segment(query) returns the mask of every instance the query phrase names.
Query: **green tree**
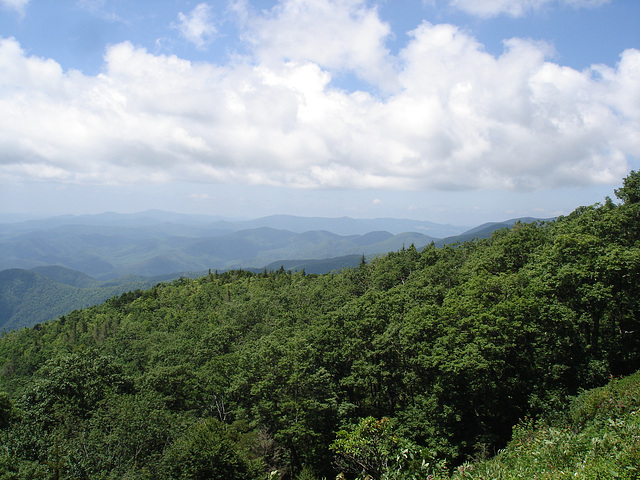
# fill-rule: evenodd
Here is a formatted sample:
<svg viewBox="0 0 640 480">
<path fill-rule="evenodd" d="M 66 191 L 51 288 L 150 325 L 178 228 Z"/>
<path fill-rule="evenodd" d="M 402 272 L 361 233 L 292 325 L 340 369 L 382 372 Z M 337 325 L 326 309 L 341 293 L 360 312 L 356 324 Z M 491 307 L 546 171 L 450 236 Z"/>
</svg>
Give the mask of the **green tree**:
<svg viewBox="0 0 640 480">
<path fill-rule="evenodd" d="M 12 416 L 12 404 L 11 400 L 9 396 L 6 392 L 0 391 L 0 429 L 6 428 L 9 424 L 11 420 Z"/>
<path fill-rule="evenodd" d="M 396 434 L 389 418 L 376 419 L 371 416 L 363 419 L 351 428 L 338 431 L 336 440 L 331 444 L 331 448 L 336 454 L 336 464 L 339 470 L 358 474 L 358 478 L 389 479 L 420 478 L 426 475 L 428 464 L 423 457 L 423 452 L 416 446 Z"/>
<path fill-rule="evenodd" d="M 632 170 L 629 174 L 623 181 L 623 187 L 614 190 L 615 195 L 626 204 L 635 204 L 640 203 L 640 172 Z"/>
<path fill-rule="evenodd" d="M 209 418 L 194 425 L 166 451 L 164 462 L 169 478 L 179 480 L 227 480 L 231 479 L 240 480 L 252 478 L 252 467 L 241 455 L 237 450 L 237 446 L 228 433 L 225 425 L 213 418 Z"/>
</svg>

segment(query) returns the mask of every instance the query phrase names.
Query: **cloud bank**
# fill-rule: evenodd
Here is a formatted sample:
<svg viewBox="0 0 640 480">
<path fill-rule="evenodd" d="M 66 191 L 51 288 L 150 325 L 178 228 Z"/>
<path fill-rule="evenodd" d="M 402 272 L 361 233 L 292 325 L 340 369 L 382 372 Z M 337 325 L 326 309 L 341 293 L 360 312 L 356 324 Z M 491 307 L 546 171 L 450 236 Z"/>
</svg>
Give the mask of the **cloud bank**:
<svg viewBox="0 0 640 480">
<path fill-rule="evenodd" d="M 243 12 L 243 35 L 253 54 L 223 64 L 193 63 L 175 56 L 156 55 L 126 42 L 110 46 L 105 52 L 103 73 L 95 76 L 64 70 L 53 60 L 28 55 L 14 38 L 0 38 L 0 181 L 46 180 L 82 184 L 90 183 L 111 184 L 178 181 L 254 184 L 308 188 L 464 189 L 534 189 L 559 185 L 583 185 L 618 182 L 628 171 L 627 156 L 640 157 L 640 50 L 624 50 L 616 66 L 595 65 L 581 72 L 549 61 L 547 45 L 520 39 L 506 40 L 501 56 L 489 55 L 473 37 L 452 25 L 423 23 L 413 31 L 399 55 L 391 55 L 384 45 L 391 30 L 363 0 L 298 2 L 290 0 L 267 12 Z M 380 95 L 336 88 L 331 79 L 346 71 L 377 87 Z M 184 17 L 185 32 L 197 14 Z M 195 28 L 194 39 L 203 38 L 205 29 Z"/>
</svg>

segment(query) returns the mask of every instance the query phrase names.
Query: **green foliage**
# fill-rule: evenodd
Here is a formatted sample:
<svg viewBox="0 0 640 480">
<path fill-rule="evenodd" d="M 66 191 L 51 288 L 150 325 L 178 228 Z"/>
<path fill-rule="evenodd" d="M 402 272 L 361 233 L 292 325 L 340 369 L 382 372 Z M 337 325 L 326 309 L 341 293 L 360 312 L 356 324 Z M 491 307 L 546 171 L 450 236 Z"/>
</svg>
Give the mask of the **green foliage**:
<svg viewBox="0 0 640 480">
<path fill-rule="evenodd" d="M 615 195 L 626 204 L 635 204 L 640 203 L 640 172 L 632 171 L 623 181 L 623 187 L 614 191 Z"/>
<path fill-rule="evenodd" d="M 185 480 L 219 480 L 234 479 L 241 480 L 251 478 L 251 466 L 236 450 L 235 442 L 228 436 L 225 425 L 214 419 L 207 419 L 194 425 L 169 448 L 164 458 L 164 462 L 166 466 L 167 478 Z"/>
<path fill-rule="evenodd" d="M 0 391 L 0 429 L 6 428 L 9 425 L 12 418 L 12 403 L 9 395 L 5 392 Z"/>
<path fill-rule="evenodd" d="M 421 478 L 427 474 L 429 465 L 423 457 L 424 453 L 420 448 L 396 434 L 390 420 L 385 417 L 379 420 L 372 417 L 368 417 L 363 419 L 350 429 L 338 431 L 336 440 L 332 443 L 331 448 L 337 455 L 337 466 L 342 471 L 357 473 L 359 478 L 388 479 L 406 479 Z"/>
<path fill-rule="evenodd" d="M 582 479 L 605 478 L 637 479 L 640 475 L 640 372 L 626 378 L 612 380 L 607 386 L 584 392 L 572 401 L 565 417 L 551 423 L 527 421 L 521 423 L 514 428 L 513 437 L 507 448 L 490 460 L 462 466 L 453 475 L 454 479 L 475 479 L 498 478 L 502 479 L 531 478 L 545 479 L 574 478 Z"/>
</svg>

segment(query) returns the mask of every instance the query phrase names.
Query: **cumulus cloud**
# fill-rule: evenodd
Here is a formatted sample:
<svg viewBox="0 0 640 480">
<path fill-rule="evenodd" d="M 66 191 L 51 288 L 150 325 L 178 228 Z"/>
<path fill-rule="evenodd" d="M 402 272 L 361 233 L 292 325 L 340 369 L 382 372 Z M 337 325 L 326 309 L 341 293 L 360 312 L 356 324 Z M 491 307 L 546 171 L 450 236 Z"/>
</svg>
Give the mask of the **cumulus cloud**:
<svg viewBox="0 0 640 480">
<path fill-rule="evenodd" d="M 514 17 L 521 17 L 531 11 L 539 10 L 543 7 L 557 2 L 571 6 L 575 8 L 592 7 L 598 7 L 610 2 L 612 0 L 448 0 L 451 6 L 467 13 L 485 18 L 493 17 L 502 14 Z"/>
<path fill-rule="evenodd" d="M 0 40 L 0 180 L 51 179 L 69 183 L 220 182 L 315 188 L 462 189 L 476 188 L 531 189 L 570 184 L 615 183 L 628 172 L 627 156 L 640 156 L 640 50 L 625 50 L 616 66 L 596 65 L 582 72 L 548 61 L 549 46 L 519 39 L 507 40 L 502 55 L 490 55 L 475 38 L 454 26 L 424 23 L 414 30 L 401 53 L 391 59 L 381 40 L 388 33 L 362 4 L 354 0 L 332 4 L 347 31 L 330 34 L 347 38 L 358 26 L 371 33 L 369 47 L 330 45 L 331 57 L 301 43 L 325 41 L 314 34 L 288 45 L 288 40 L 268 37 L 267 28 L 272 21 L 274 32 L 285 18 L 310 15 L 300 1 L 290 0 L 258 19 L 247 20 L 254 36 L 274 43 L 255 46 L 255 57 L 237 58 L 224 65 L 193 63 L 175 56 L 156 55 L 126 42 L 108 47 L 102 74 L 91 77 L 76 71 L 64 71 L 55 61 L 27 55 L 14 38 Z M 393 85 L 384 96 L 333 88 L 331 82 L 335 69 L 348 68 L 348 59 L 374 82 L 381 70 L 388 67 Z"/>
<path fill-rule="evenodd" d="M 178 23 L 175 25 L 179 30 L 184 38 L 195 45 L 198 49 L 202 49 L 210 42 L 217 32 L 213 19 L 211 8 L 207 3 L 199 3 L 190 13 L 186 14 L 179 12 L 178 17 Z"/>
<path fill-rule="evenodd" d="M 262 63 L 272 65 L 287 61 L 301 62 L 310 61 L 322 67 L 336 71 L 351 71 L 370 83 L 386 88 L 391 86 L 395 77 L 393 70 L 393 60 L 384 44 L 391 33 L 390 25 L 380 20 L 376 7 L 368 7 L 366 0 L 290 0 L 279 4 L 265 15 L 252 14 L 244 10 L 246 28 L 243 38 L 253 45 L 258 60 Z"/>
</svg>

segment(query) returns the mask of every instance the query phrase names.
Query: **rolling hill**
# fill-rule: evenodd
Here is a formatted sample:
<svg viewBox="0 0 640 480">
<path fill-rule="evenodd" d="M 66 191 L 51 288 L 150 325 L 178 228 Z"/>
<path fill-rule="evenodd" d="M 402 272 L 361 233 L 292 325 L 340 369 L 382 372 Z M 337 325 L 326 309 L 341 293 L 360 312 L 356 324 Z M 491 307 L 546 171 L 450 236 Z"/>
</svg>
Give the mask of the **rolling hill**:
<svg viewBox="0 0 640 480">
<path fill-rule="evenodd" d="M 101 282 L 83 273 L 58 266 L 46 266 L 29 270 L 19 269 L 9 269 L 0 271 L 0 330 L 10 330 L 33 325 L 57 318 L 74 310 L 98 304 L 114 296 L 129 291 L 149 288 L 161 281 L 157 278 L 122 278 L 109 282 Z"/>
</svg>

